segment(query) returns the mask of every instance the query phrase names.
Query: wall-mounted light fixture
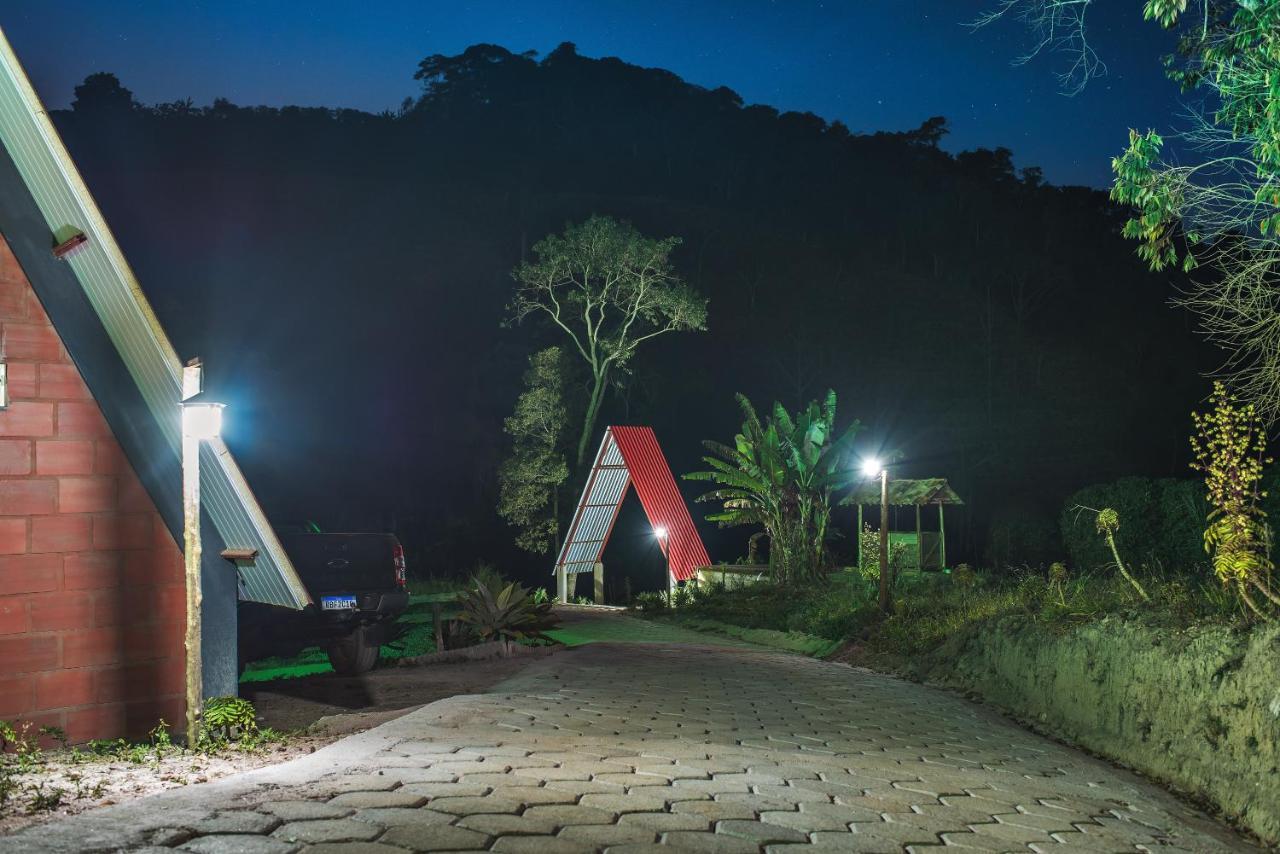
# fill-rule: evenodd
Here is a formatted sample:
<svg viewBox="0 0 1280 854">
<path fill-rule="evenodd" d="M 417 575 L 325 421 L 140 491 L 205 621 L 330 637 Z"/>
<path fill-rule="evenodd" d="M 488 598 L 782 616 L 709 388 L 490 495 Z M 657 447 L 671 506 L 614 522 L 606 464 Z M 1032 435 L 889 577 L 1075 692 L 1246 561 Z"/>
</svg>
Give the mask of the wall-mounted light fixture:
<svg viewBox="0 0 1280 854">
<path fill-rule="evenodd" d="M 52 250 L 54 257 L 60 260 L 64 260 L 88 244 L 88 237 L 82 232 L 77 231 L 69 237 L 57 244 Z"/>
<path fill-rule="evenodd" d="M 9 401 L 8 394 L 7 369 L 7 363 L 0 358 L 0 409 L 6 409 Z"/>
</svg>

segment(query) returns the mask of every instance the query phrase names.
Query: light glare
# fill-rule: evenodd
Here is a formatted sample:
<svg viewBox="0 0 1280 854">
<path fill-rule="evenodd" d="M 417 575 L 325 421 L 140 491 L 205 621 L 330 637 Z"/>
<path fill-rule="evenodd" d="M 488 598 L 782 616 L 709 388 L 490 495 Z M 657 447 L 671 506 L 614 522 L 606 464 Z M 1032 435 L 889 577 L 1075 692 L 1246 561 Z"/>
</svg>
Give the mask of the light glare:
<svg viewBox="0 0 1280 854">
<path fill-rule="evenodd" d="M 873 457 L 864 460 L 862 463 L 862 473 L 867 477 L 872 477 L 877 476 L 884 470 L 881 461 L 877 458 Z"/>
<path fill-rule="evenodd" d="M 195 439 L 206 441 L 216 438 L 220 435 L 222 424 L 222 416 L 223 404 L 185 404 L 182 408 L 182 418 L 184 434 Z"/>
<path fill-rule="evenodd" d="M 657 538 L 663 540 L 666 538 L 667 532 L 664 527 L 658 527 L 654 529 L 654 533 Z"/>
</svg>

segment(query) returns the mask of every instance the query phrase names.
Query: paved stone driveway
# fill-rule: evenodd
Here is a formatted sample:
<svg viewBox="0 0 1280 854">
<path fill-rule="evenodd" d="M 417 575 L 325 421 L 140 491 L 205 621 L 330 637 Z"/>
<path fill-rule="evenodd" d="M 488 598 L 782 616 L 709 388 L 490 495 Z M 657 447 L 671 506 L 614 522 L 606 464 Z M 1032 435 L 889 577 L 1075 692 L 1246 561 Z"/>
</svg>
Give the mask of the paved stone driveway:
<svg viewBox="0 0 1280 854">
<path fill-rule="evenodd" d="M 400 851 L 609 852 L 926 852 L 942 850 L 1069 852 L 1242 851 L 1250 846 L 1151 784 L 1032 734 L 956 697 L 928 688 L 840 665 L 755 650 L 672 645 L 600 644 L 563 651 L 535 662 L 496 693 L 442 701 L 293 763 L 96 812 L 0 841 L 0 852 L 113 850 L 123 840 L 132 851 L 266 854 L 393 854 Z"/>
</svg>

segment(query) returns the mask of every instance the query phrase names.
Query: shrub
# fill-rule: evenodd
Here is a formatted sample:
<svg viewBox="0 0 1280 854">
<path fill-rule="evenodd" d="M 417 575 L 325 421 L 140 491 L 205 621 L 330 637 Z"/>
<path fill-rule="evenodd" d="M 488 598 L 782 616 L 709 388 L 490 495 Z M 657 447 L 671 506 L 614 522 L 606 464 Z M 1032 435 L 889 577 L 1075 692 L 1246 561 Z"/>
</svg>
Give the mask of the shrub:
<svg viewBox="0 0 1280 854">
<path fill-rule="evenodd" d="M 212 698 L 207 701 L 201 721 L 202 725 L 201 742 L 213 745 L 241 739 L 258 730 L 255 707 L 249 701 L 235 697 Z"/>
<path fill-rule="evenodd" d="M 631 603 L 632 608 L 643 613 L 658 613 L 668 610 L 669 606 L 666 592 L 656 591 L 646 591 L 635 595 Z"/>
<path fill-rule="evenodd" d="M 1095 515 L 1079 508 L 1113 508 L 1125 523 L 1115 534 L 1116 548 L 1135 566 L 1145 567 L 1148 574 L 1192 573 L 1207 562 L 1202 546 L 1203 520 L 1207 511 L 1203 486 L 1192 480 L 1129 477 L 1111 483 L 1089 486 L 1073 494 L 1067 501 L 1061 517 L 1062 538 L 1071 566 L 1088 572 L 1115 562 L 1106 540 L 1098 535 Z"/>
<path fill-rule="evenodd" d="M 552 611 L 552 602 L 535 603 L 528 590 L 514 582 L 495 592 L 477 580 L 475 589 L 459 594 L 459 601 L 463 609 L 457 619 L 471 626 L 482 641 L 501 640 L 509 643 L 514 641 L 550 639 L 543 633 L 559 621 Z"/>
</svg>

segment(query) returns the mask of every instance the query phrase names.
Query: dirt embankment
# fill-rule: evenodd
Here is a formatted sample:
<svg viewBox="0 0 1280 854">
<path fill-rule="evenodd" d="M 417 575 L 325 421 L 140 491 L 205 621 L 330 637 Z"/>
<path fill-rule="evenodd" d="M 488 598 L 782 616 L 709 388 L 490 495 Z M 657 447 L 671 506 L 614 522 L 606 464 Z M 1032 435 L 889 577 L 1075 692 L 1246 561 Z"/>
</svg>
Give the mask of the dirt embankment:
<svg viewBox="0 0 1280 854">
<path fill-rule="evenodd" d="M 1112 618 L 1060 632 L 1022 620 L 1009 620 L 962 633 L 912 667 L 923 680 L 965 690 L 1066 740 L 1113 759 L 1215 804 L 1220 810 L 1272 843 L 1280 841 L 1280 626 L 1265 626 L 1246 631 L 1210 627 L 1173 633 Z"/>
</svg>

